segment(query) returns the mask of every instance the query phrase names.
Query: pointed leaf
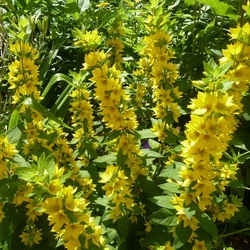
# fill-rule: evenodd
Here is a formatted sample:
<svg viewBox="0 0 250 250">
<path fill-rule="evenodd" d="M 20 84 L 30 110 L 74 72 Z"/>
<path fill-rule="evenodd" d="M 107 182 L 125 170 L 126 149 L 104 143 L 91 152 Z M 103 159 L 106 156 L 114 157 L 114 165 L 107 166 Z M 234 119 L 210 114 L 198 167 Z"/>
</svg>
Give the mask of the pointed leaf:
<svg viewBox="0 0 250 250">
<path fill-rule="evenodd" d="M 150 215 L 149 218 L 151 220 L 156 224 L 160 225 L 169 226 L 175 226 L 177 223 L 177 219 L 176 214 L 169 210 L 165 208 L 163 208 L 159 210 Z"/>
<path fill-rule="evenodd" d="M 192 233 L 192 229 L 188 226 L 184 228 L 183 223 L 182 221 L 181 223 L 176 226 L 175 229 L 175 233 L 176 235 L 174 241 L 174 249 L 178 249 L 183 246 L 183 245 L 187 243 L 188 240 Z"/>
<path fill-rule="evenodd" d="M 160 196 L 155 196 L 151 198 L 148 199 L 153 203 L 158 205 L 158 206 L 170 209 L 173 209 L 173 204 L 171 202 L 172 196 L 168 195 L 164 195 Z"/>
<path fill-rule="evenodd" d="M 78 0 L 78 5 L 80 12 L 80 14 L 86 10 L 90 7 L 90 1 L 88 0 Z"/>
<path fill-rule="evenodd" d="M 54 121 L 68 129 L 73 130 L 73 128 L 72 128 L 59 119 L 49 111 L 42 105 L 34 99 L 32 98 L 27 98 L 24 102 L 24 104 L 29 106 L 34 109 L 40 113 L 44 116 Z"/>
<path fill-rule="evenodd" d="M 205 213 L 203 212 L 199 212 L 201 213 L 198 213 L 194 216 L 199 220 L 199 224 L 200 228 L 201 228 L 208 233 L 214 237 L 216 237 L 218 236 L 218 232 L 217 227 L 213 220 Z"/>
<path fill-rule="evenodd" d="M 10 130 L 18 124 L 19 116 L 19 109 L 18 107 L 12 112 L 9 122 L 8 130 Z"/>
</svg>

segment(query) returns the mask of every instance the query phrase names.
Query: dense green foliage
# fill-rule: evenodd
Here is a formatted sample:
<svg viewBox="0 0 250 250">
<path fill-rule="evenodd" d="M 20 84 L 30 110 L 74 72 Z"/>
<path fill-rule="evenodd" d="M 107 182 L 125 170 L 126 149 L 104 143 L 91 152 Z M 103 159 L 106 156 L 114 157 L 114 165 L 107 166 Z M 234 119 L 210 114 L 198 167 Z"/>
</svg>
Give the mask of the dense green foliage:
<svg viewBox="0 0 250 250">
<path fill-rule="evenodd" d="M 0 0 L 1 43 L 0 124 L 0 249 L 160 249 L 201 250 L 228 249 L 243 250 L 250 246 L 250 201 L 248 196 L 250 187 L 250 150 L 249 133 L 250 111 L 249 87 L 250 77 L 250 2 L 241 0 L 165 0 L 104 1 L 88 0 Z"/>
</svg>

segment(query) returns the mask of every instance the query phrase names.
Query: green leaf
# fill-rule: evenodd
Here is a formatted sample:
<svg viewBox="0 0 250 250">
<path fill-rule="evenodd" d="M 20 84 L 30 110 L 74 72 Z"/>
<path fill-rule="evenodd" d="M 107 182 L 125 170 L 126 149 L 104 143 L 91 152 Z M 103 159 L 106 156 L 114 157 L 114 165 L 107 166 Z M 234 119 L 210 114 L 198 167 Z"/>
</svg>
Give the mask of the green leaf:
<svg viewBox="0 0 250 250">
<path fill-rule="evenodd" d="M 227 72 L 230 68 L 232 66 L 233 62 L 229 62 L 222 64 L 219 68 L 220 72 L 220 76 L 221 76 Z"/>
<path fill-rule="evenodd" d="M 124 165 L 128 157 L 127 155 L 124 155 L 122 149 L 120 149 L 117 154 L 117 165 L 121 166 L 125 166 Z"/>
<path fill-rule="evenodd" d="M 170 178 L 177 181 L 180 180 L 181 180 L 181 179 L 178 174 L 178 170 L 174 168 L 174 164 L 170 164 L 172 165 L 169 165 L 161 171 L 159 175 L 157 176 L 164 178 Z"/>
<path fill-rule="evenodd" d="M 149 138 L 148 143 L 151 149 L 159 148 L 161 144 L 158 142 L 154 140 L 150 139 Z"/>
<path fill-rule="evenodd" d="M 165 193 L 180 193 L 183 191 L 179 189 L 181 188 L 180 187 L 177 183 L 171 182 L 170 183 L 166 183 L 158 185 L 159 187 L 165 191 Z"/>
<path fill-rule="evenodd" d="M 183 223 L 182 221 L 181 223 L 176 226 L 175 229 L 175 236 L 176 234 L 174 241 L 174 249 L 178 249 L 184 245 L 186 244 L 192 233 L 192 229 L 188 226 L 184 228 Z"/>
<path fill-rule="evenodd" d="M 6 179 L 8 178 L 0 180 L 0 193 L 1 199 L 5 199 L 11 201 L 14 197 L 16 193 L 17 188 L 18 188 L 17 184 L 21 184 L 16 181 L 18 180 L 12 179 Z"/>
<path fill-rule="evenodd" d="M 189 6 L 194 5 L 196 2 L 196 0 L 186 0 L 184 1 L 186 5 L 187 4 Z"/>
<path fill-rule="evenodd" d="M 209 6 L 214 10 L 216 14 L 229 17 L 234 20 L 237 21 L 239 17 L 240 16 L 234 13 L 234 8 L 233 6 L 228 4 L 224 2 L 222 2 L 218 0 L 198 0 L 198 2 Z"/>
<path fill-rule="evenodd" d="M 10 143 L 13 144 L 17 144 L 19 141 L 21 137 L 22 133 L 20 129 L 16 126 L 14 127 L 6 133 L 6 137 L 7 136 Z"/>
<path fill-rule="evenodd" d="M 140 139 L 145 139 L 156 138 L 156 137 L 153 133 L 151 129 L 142 129 L 144 130 L 135 131 L 140 135 Z"/>
<path fill-rule="evenodd" d="M 33 164 L 31 167 L 20 167 L 16 168 L 16 172 L 19 178 L 29 182 L 30 181 L 34 181 L 35 178 L 35 176 L 37 181 L 39 179 L 37 178 L 39 173 L 37 169 L 36 169 Z"/>
<path fill-rule="evenodd" d="M 14 127 L 17 126 L 19 118 L 19 107 L 17 107 L 12 113 L 10 117 L 9 123 L 8 130 L 10 130 Z"/>
<path fill-rule="evenodd" d="M 109 242 L 110 242 L 114 241 L 117 236 L 118 233 L 117 232 L 114 228 L 108 228 L 107 231 L 107 236 L 109 240 Z M 110 249 L 109 247 L 108 249 Z"/>
<path fill-rule="evenodd" d="M 81 14 L 82 13 L 90 7 L 90 1 L 88 0 L 78 0 L 78 5 L 80 13 Z"/>
<path fill-rule="evenodd" d="M 160 194 L 160 189 L 158 187 L 149 176 L 140 176 L 142 175 L 138 176 L 138 180 L 140 184 L 140 186 L 146 194 L 150 197 L 156 196 L 156 195 Z"/>
<path fill-rule="evenodd" d="M 98 163 L 104 163 L 111 164 L 115 162 L 116 162 L 116 156 L 114 154 L 110 154 L 108 155 L 104 155 L 97 158 L 93 160 L 93 162 Z"/>
<path fill-rule="evenodd" d="M 149 198 L 150 201 L 155 204 L 161 207 L 167 208 L 169 209 L 173 209 L 173 204 L 171 202 L 172 196 L 168 195 L 163 195 L 159 196 L 155 196 L 151 198 Z"/>
<path fill-rule="evenodd" d="M 233 86 L 234 82 L 235 81 L 226 81 L 228 82 L 224 82 L 222 85 L 222 90 L 227 91 L 228 90 Z"/>
<path fill-rule="evenodd" d="M 178 223 L 177 219 L 176 214 L 169 210 L 165 208 L 161 208 L 161 209 L 155 212 L 149 216 L 149 219 L 153 221 L 155 223 L 159 225 L 170 226 L 174 226 Z"/>
<path fill-rule="evenodd" d="M 97 197 L 99 198 L 95 199 L 95 203 L 105 207 L 108 205 L 109 201 L 108 197 L 106 196 L 102 197 Z"/>
<path fill-rule="evenodd" d="M 208 233 L 214 237 L 216 237 L 218 236 L 218 232 L 217 227 L 213 220 L 204 212 L 200 212 L 196 213 L 195 217 L 198 219 L 200 228 L 201 228 Z"/>
<path fill-rule="evenodd" d="M 39 175 L 44 175 L 48 174 L 50 181 L 53 178 L 54 174 L 54 167 L 55 165 L 54 158 L 53 154 L 48 155 L 50 156 L 45 157 L 45 153 L 43 152 L 40 156 L 38 160 L 37 169 L 39 173 Z"/>
<path fill-rule="evenodd" d="M 118 131 L 113 131 L 107 134 L 107 136 L 105 136 L 103 140 L 104 142 L 108 142 L 113 140 L 120 136 L 121 132 L 120 130 L 116 130 Z"/>
<path fill-rule="evenodd" d="M 60 182 L 63 183 L 71 176 L 72 172 L 73 171 L 70 171 L 60 177 Z"/>
<path fill-rule="evenodd" d="M 68 76 L 62 73 L 57 73 L 53 75 L 48 83 L 41 96 L 44 97 L 45 97 L 48 92 L 51 88 L 56 82 L 64 81 L 68 83 L 70 85 L 74 87 L 73 80 Z"/>
<path fill-rule="evenodd" d="M 54 121 L 68 129 L 73 130 L 73 128 L 72 128 L 59 119 L 49 111 L 42 105 L 34 99 L 32 98 L 28 98 L 23 102 L 26 106 L 27 105 L 34 109 L 40 113 L 44 116 Z"/>
<path fill-rule="evenodd" d="M 31 166 L 30 163 L 25 160 L 21 155 L 18 154 L 13 157 L 13 161 L 19 166 L 17 167 L 29 167 Z"/>
<path fill-rule="evenodd" d="M 217 64 L 213 61 L 215 60 L 210 60 L 208 63 L 204 61 L 203 64 L 204 69 L 206 74 L 204 75 L 209 76 L 213 76 L 214 73 L 217 66 Z"/>
<path fill-rule="evenodd" d="M 142 247 L 146 248 L 148 249 L 150 245 L 157 245 L 155 244 L 164 245 L 167 241 L 171 240 L 171 235 L 169 232 L 167 226 L 155 225 L 150 232 L 146 234 L 144 241 L 142 241 Z"/>
<path fill-rule="evenodd" d="M 161 158 L 164 156 L 162 155 L 161 154 L 150 149 L 144 148 L 146 149 L 141 149 L 142 155 L 146 158 Z"/>
<path fill-rule="evenodd" d="M 49 54 L 44 61 L 45 62 L 41 65 L 39 70 L 40 72 L 41 77 L 45 78 L 46 75 L 49 71 L 49 69 L 51 65 L 53 60 L 56 56 L 59 50 L 62 46 L 62 45 L 69 39 L 65 38 L 58 40 L 57 41 L 54 45 L 52 50 L 51 50 Z"/>
<path fill-rule="evenodd" d="M 60 117 L 65 117 L 65 111 L 66 113 L 68 108 L 63 108 L 65 107 L 64 104 L 68 105 L 67 104 L 66 101 L 68 100 L 69 96 L 73 90 L 75 88 L 69 85 L 64 89 L 63 93 L 61 93 L 55 103 L 51 109 L 51 113 L 52 113 L 58 116 L 60 113 Z M 62 113 L 64 114 L 61 114 Z"/>
<path fill-rule="evenodd" d="M 127 217 L 128 216 L 124 216 L 118 219 L 116 224 L 117 226 L 117 231 L 122 241 L 125 242 L 127 238 L 129 231 L 129 221 Z"/>
</svg>

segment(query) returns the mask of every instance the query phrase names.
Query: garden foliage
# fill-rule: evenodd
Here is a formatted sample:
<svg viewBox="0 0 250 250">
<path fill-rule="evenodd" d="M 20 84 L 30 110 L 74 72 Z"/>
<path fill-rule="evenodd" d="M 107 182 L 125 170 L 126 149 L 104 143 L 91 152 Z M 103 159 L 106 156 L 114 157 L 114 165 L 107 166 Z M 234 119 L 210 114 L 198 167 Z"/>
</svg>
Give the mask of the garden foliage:
<svg viewBox="0 0 250 250">
<path fill-rule="evenodd" d="M 1 0 L 1 67 L 0 104 L 0 249 L 164 249 L 194 250 L 199 249 L 233 249 L 233 235 L 240 235 L 246 244 L 250 245 L 250 204 L 248 196 L 250 171 L 249 165 L 250 153 L 249 133 L 250 103 L 248 87 L 250 79 L 250 1 L 188 0 L 183 1 L 139 0 L 132 1 L 46 0 Z"/>
</svg>

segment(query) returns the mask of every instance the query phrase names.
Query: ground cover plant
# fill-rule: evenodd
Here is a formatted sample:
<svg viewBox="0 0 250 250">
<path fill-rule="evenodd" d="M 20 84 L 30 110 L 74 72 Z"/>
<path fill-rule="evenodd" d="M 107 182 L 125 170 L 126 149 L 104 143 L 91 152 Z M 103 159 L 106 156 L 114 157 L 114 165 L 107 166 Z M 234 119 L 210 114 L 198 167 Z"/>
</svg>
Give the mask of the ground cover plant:
<svg viewBox="0 0 250 250">
<path fill-rule="evenodd" d="M 249 130 L 250 112 L 249 86 L 250 76 L 250 1 L 191 0 L 109 1 L 67 0 L 6 0 L 0 2 L 1 24 L 0 147 L 0 249 L 124 249 L 237 250 L 250 249 L 250 202 L 249 198 L 250 156 Z"/>
</svg>

